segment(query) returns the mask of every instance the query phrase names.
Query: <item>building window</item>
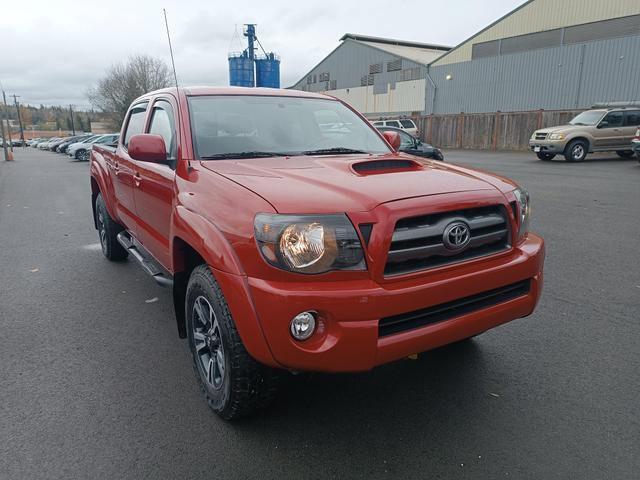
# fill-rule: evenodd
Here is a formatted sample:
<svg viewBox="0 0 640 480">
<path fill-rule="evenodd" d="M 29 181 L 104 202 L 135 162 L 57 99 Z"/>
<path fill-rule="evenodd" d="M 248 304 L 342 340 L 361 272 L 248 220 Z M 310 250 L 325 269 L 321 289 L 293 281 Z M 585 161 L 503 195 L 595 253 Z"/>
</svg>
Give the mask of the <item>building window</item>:
<svg viewBox="0 0 640 480">
<path fill-rule="evenodd" d="M 374 83 L 374 75 L 365 75 L 361 77 L 361 86 L 366 86 L 373 85 Z"/>
<path fill-rule="evenodd" d="M 330 80 L 330 74 L 327 72 L 323 73 L 320 73 L 319 76 L 319 81 L 322 82 L 326 82 Z"/>
<path fill-rule="evenodd" d="M 398 71 L 402 69 L 402 59 L 398 59 L 391 61 L 387 62 L 387 72 L 396 71 Z"/>
<path fill-rule="evenodd" d="M 308 85 L 312 83 L 313 83 L 313 76 L 311 75 L 309 75 L 306 80 L 306 81 Z"/>
<path fill-rule="evenodd" d="M 415 80 L 419 79 L 423 77 L 420 67 L 411 68 L 402 70 L 398 73 L 398 81 L 408 81 Z"/>
<path fill-rule="evenodd" d="M 369 67 L 369 73 L 371 74 L 382 73 L 383 65 L 382 63 L 378 63 L 374 64 L 371 64 Z"/>
</svg>

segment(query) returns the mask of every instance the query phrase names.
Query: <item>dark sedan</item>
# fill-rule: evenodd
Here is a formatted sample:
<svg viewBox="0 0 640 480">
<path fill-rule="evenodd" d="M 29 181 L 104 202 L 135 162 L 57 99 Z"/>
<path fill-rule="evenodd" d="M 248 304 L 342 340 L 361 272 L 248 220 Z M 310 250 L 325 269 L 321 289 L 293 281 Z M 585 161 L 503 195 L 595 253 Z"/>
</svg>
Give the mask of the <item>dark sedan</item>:
<svg viewBox="0 0 640 480">
<path fill-rule="evenodd" d="M 401 142 L 399 150 L 406 153 L 413 155 L 432 159 L 442 161 L 444 161 L 444 156 L 441 150 L 412 136 L 404 130 L 397 128 L 383 126 L 385 127 L 376 127 L 379 131 L 384 132 L 386 131 L 395 132 L 400 136 Z"/>
</svg>

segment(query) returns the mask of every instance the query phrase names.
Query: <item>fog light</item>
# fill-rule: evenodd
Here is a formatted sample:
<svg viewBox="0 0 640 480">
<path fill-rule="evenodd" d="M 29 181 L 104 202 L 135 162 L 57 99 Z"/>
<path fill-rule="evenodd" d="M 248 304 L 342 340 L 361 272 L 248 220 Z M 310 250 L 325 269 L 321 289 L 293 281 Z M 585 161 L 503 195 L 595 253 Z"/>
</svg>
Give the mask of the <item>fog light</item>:
<svg viewBox="0 0 640 480">
<path fill-rule="evenodd" d="M 290 326 L 290 330 L 293 337 L 297 340 L 306 340 L 315 332 L 316 323 L 315 312 L 311 312 L 303 312 L 295 316 L 292 320 Z"/>
</svg>

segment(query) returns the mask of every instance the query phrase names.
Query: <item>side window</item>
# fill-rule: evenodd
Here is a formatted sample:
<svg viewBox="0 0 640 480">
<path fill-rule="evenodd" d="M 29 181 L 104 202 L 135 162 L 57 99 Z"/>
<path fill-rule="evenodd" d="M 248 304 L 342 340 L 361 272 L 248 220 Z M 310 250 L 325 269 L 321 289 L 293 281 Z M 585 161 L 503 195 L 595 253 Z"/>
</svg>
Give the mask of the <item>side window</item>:
<svg viewBox="0 0 640 480">
<path fill-rule="evenodd" d="M 128 120 L 123 142 L 125 147 L 128 147 L 129 141 L 132 136 L 143 132 L 144 126 L 145 115 L 148 103 L 144 103 L 135 106 L 131 109 Z"/>
<path fill-rule="evenodd" d="M 373 125 L 376 126 L 384 126 L 384 122 L 380 121 L 376 121 L 378 122 L 374 122 Z"/>
<path fill-rule="evenodd" d="M 164 139 L 167 153 L 168 159 L 176 159 L 176 141 L 175 124 L 173 110 L 169 103 L 161 100 L 155 103 L 153 109 L 148 133 L 159 135 Z"/>
<path fill-rule="evenodd" d="M 412 148 L 415 146 L 415 142 L 413 138 L 408 134 L 404 132 L 398 132 L 400 136 L 401 140 L 401 144 L 400 147 L 403 148 Z"/>
<path fill-rule="evenodd" d="M 623 112 L 619 111 L 615 112 L 610 112 L 603 118 L 602 122 L 609 122 L 604 128 L 609 128 L 618 127 L 622 126 L 623 120 Z"/>
<path fill-rule="evenodd" d="M 400 123 L 397 121 L 387 121 L 386 124 L 386 126 L 394 127 L 399 128 L 401 128 Z"/>
<path fill-rule="evenodd" d="M 400 122 L 404 128 L 416 128 L 416 126 L 412 120 L 401 120 Z"/>
<path fill-rule="evenodd" d="M 626 113 L 625 111 L 625 116 L 624 125 L 627 126 L 640 126 L 640 111 L 627 111 Z"/>
</svg>

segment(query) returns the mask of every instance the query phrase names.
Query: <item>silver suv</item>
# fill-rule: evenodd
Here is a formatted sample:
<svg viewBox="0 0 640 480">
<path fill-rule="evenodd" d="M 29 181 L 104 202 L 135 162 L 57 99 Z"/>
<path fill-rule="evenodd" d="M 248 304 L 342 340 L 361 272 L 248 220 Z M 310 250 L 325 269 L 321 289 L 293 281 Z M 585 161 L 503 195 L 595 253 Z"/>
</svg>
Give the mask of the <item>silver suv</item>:
<svg viewBox="0 0 640 480">
<path fill-rule="evenodd" d="M 615 151 L 621 158 L 631 158 L 634 154 L 631 143 L 636 131 L 640 125 L 640 104 L 634 104 L 630 106 L 611 108 L 606 107 L 589 110 L 581 113 L 571 120 L 568 125 L 546 128 L 535 131 L 529 141 L 530 149 L 542 160 L 551 160 L 558 154 L 562 154 L 567 161 L 581 161 L 585 159 L 588 153 L 595 152 Z"/>
</svg>

